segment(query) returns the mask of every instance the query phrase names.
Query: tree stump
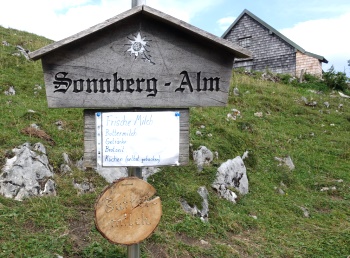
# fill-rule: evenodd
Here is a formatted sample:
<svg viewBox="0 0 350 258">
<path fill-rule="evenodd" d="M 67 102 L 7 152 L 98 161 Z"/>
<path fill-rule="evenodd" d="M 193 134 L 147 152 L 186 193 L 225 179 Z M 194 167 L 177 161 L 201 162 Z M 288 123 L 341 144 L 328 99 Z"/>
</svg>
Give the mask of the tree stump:
<svg viewBox="0 0 350 258">
<path fill-rule="evenodd" d="M 122 244 L 129 245 L 139 243 L 150 235 L 156 228 L 159 223 L 162 213 L 161 201 L 159 197 L 151 198 L 156 192 L 154 187 L 141 179 L 134 177 L 123 178 L 115 182 L 103 191 L 95 204 L 95 223 L 97 228 L 103 236 L 111 242 L 117 244 Z"/>
</svg>

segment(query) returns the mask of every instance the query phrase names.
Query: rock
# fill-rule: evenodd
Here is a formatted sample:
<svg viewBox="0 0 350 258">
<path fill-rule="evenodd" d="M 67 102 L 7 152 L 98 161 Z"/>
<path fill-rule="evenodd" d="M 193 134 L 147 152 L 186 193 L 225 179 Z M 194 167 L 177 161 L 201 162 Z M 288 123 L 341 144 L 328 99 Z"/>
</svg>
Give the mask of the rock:
<svg viewBox="0 0 350 258">
<path fill-rule="evenodd" d="M 192 207 L 188 204 L 186 200 L 181 200 L 180 202 L 184 211 L 194 216 L 198 216 L 203 222 L 207 222 L 208 220 L 209 207 L 208 200 L 208 192 L 205 186 L 203 186 L 198 189 L 198 190 L 199 195 L 203 198 L 202 204 L 202 208 L 200 211 L 194 204 L 194 207 Z"/>
<path fill-rule="evenodd" d="M 41 128 L 36 124 L 34 123 L 29 126 L 31 127 L 38 130 Z"/>
<path fill-rule="evenodd" d="M 202 133 L 201 132 L 197 130 L 196 133 L 196 135 L 201 136 L 202 136 Z"/>
<path fill-rule="evenodd" d="M 209 164 L 213 161 L 213 153 L 208 149 L 204 146 L 200 146 L 197 151 L 193 151 L 193 159 L 197 165 L 198 170 L 201 171 L 203 170 L 204 165 Z"/>
<path fill-rule="evenodd" d="M 295 168 L 294 164 L 290 156 L 288 156 L 283 158 L 275 157 L 275 160 L 280 162 L 279 165 L 279 166 L 282 165 L 286 165 L 290 170 L 294 170 Z"/>
<path fill-rule="evenodd" d="M 302 96 L 301 98 L 305 104 L 305 105 L 309 106 L 314 107 L 318 104 L 316 103 L 318 102 L 314 101 L 309 102 L 306 98 L 307 97 Z"/>
<path fill-rule="evenodd" d="M 95 171 L 109 183 L 112 183 L 117 180 L 121 178 L 128 177 L 128 168 L 126 167 L 102 167 L 98 166 Z M 159 168 L 155 167 L 143 167 L 142 170 L 142 176 L 143 180 L 147 181 L 148 178 L 152 175 L 159 172 L 160 170 Z M 87 169 L 83 167 L 83 161 L 82 159 L 76 163 L 76 167 L 81 170 Z"/>
<path fill-rule="evenodd" d="M 208 242 L 204 240 L 200 240 L 200 244 L 203 245 L 209 245 L 209 242 Z"/>
<path fill-rule="evenodd" d="M 327 108 L 331 107 L 330 106 L 329 102 L 325 101 L 327 102 L 324 102 L 324 104 L 326 107 Z"/>
<path fill-rule="evenodd" d="M 10 86 L 8 90 L 3 93 L 8 96 L 11 95 L 15 95 L 16 93 L 16 92 L 13 86 Z"/>
<path fill-rule="evenodd" d="M 215 159 L 218 159 L 219 158 L 219 154 L 216 150 L 214 153 L 215 157 Z"/>
<path fill-rule="evenodd" d="M 235 120 L 239 117 L 241 117 L 241 113 L 240 111 L 236 109 L 232 109 L 232 111 L 231 109 L 232 113 L 227 114 L 227 119 L 225 120 L 229 121 L 230 119 Z"/>
<path fill-rule="evenodd" d="M 285 193 L 283 189 L 279 188 L 277 188 L 277 190 L 280 195 L 284 195 Z"/>
<path fill-rule="evenodd" d="M 34 88 L 34 90 L 41 90 L 42 88 L 42 86 L 37 84 L 36 84 Z"/>
<path fill-rule="evenodd" d="M 238 196 L 232 191 L 228 188 L 235 188 L 239 193 L 243 195 L 247 194 L 249 190 L 247 174 L 246 173 L 246 168 L 243 161 L 241 157 L 238 156 L 235 158 L 227 161 L 221 164 L 221 165 L 218 169 L 217 173 L 216 178 L 212 186 L 218 193 L 222 197 L 234 203 L 235 203 Z"/>
<path fill-rule="evenodd" d="M 67 153 L 63 153 L 62 155 L 63 157 L 64 163 L 68 165 L 71 165 L 72 163 L 70 159 L 68 154 Z"/>
<path fill-rule="evenodd" d="M 15 156 L 6 160 L 6 164 L 2 169 L 2 173 L 0 176 L 0 194 L 8 198 L 13 198 L 16 200 L 21 201 L 25 198 L 34 196 L 51 195 L 56 195 L 55 184 L 52 179 L 53 173 L 46 154 L 46 149 L 41 143 L 37 143 L 32 146 L 28 143 L 26 143 L 12 150 Z"/>
<path fill-rule="evenodd" d="M 147 181 L 148 177 L 149 177 L 154 174 L 159 172 L 160 170 L 159 168 L 155 167 L 144 167 L 146 168 L 142 168 L 142 174 L 143 180 Z"/>
<path fill-rule="evenodd" d="M 18 45 L 16 47 L 18 51 L 19 49 L 20 54 L 24 56 L 27 60 L 30 60 L 30 58 L 28 54 L 29 52 L 29 50 L 26 50 L 22 47 Z"/>
<path fill-rule="evenodd" d="M 61 120 L 59 120 L 55 122 L 55 126 L 56 125 L 58 130 L 63 130 L 64 122 Z"/>
<path fill-rule="evenodd" d="M 239 96 L 240 94 L 239 95 L 239 90 L 236 86 L 233 91 L 234 95 L 235 96 Z"/>
<path fill-rule="evenodd" d="M 3 40 L 2 43 L 3 46 L 10 46 L 10 45 L 7 41 Z"/>
<path fill-rule="evenodd" d="M 77 161 L 75 165 L 77 169 L 82 170 L 80 171 L 85 171 L 86 169 L 86 167 L 84 165 L 84 159 L 83 157 Z"/>
<path fill-rule="evenodd" d="M 339 91 L 340 92 L 338 92 L 341 97 L 345 98 L 349 98 L 350 100 L 350 96 L 346 95 Z"/>
<path fill-rule="evenodd" d="M 263 113 L 261 112 L 257 112 L 253 114 L 255 115 L 254 116 L 262 118 L 260 117 L 263 117 Z"/>
<path fill-rule="evenodd" d="M 226 120 L 228 121 L 231 120 L 236 120 L 236 118 L 231 115 L 233 114 L 229 113 L 228 112 Z"/>
<path fill-rule="evenodd" d="M 336 189 L 336 187 L 334 186 L 330 187 L 322 187 L 320 191 L 322 192 L 325 191 L 335 191 Z"/>
<path fill-rule="evenodd" d="M 63 173 L 63 174 L 72 172 L 72 171 L 71 167 L 67 164 L 61 164 L 60 169 L 61 173 Z"/>
<path fill-rule="evenodd" d="M 92 183 L 91 182 L 83 181 L 82 183 L 78 183 L 73 180 L 73 184 L 74 188 L 78 190 L 78 195 L 80 195 L 86 193 L 95 191 L 95 189 Z"/>
<path fill-rule="evenodd" d="M 126 167 L 113 167 L 115 168 L 109 167 L 98 167 L 96 170 L 97 173 L 105 179 L 108 183 L 112 183 L 117 180 L 121 178 L 129 176 L 128 175 L 128 171 Z"/>
<path fill-rule="evenodd" d="M 45 182 L 44 190 L 40 192 L 40 195 L 45 195 L 56 196 L 56 186 L 55 182 L 52 179 L 48 179 L 46 183 Z"/>
<path fill-rule="evenodd" d="M 302 207 L 300 207 L 303 212 L 304 217 L 309 218 L 310 216 L 309 212 L 307 208 L 300 206 Z"/>
<path fill-rule="evenodd" d="M 205 186 L 203 186 L 199 188 L 198 191 L 197 191 L 202 198 L 203 199 L 202 204 L 202 210 L 200 212 L 200 217 L 202 221 L 208 221 L 209 208 L 208 197 L 208 192 Z"/>
<path fill-rule="evenodd" d="M 247 158 L 248 158 L 249 151 L 245 151 L 242 156 L 242 160 L 243 160 Z"/>
</svg>

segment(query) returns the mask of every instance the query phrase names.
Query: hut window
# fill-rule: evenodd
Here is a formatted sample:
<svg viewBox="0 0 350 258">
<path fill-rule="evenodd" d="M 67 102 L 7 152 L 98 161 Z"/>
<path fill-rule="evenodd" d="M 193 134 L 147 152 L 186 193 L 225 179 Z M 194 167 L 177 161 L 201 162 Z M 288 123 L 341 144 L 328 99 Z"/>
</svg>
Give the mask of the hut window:
<svg viewBox="0 0 350 258">
<path fill-rule="evenodd" d="M 251 45 L 251 36 L 247 36 L 247 37 L 240 38 L 239 37 L 238 42 L 241 47 L 247 48 L 245 47 L 250 47 Z"/>
</svg>

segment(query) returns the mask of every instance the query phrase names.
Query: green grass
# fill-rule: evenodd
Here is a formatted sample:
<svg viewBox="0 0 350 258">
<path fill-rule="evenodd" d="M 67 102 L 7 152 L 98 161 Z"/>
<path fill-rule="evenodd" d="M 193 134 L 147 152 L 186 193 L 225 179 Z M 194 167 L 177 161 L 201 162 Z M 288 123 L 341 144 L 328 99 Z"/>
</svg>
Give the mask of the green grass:
<svg viewBox="0 0 350 258">
<path fill-rule="evenodd" d="M 230 93 L 228 107 L 216 108 L 190 108 L 190 139 L 193 151 L 202 145 L 219 153 L 219 158 L 199 172 L 193 162 L 184 167 L 166 167 L 147 180 L 155 187 L 162 201 L 163 215 L 157 230 L 141 244 L 141 257 L 347 257 L 350 252 L 350 101 L 328 91 L 318 94 L 304 87 L 267 82 L 238 73 L 233 73 L 232 86 L 237 86 L 240 91 L 239 97 Z M 111 244 L 99 234 L 94 225 L 94 203 L 107 183 L 92 171 L 84 172 L 75 170 L 71 173 L 61 174 L 60 167 L 63 161 L 62 152 L 68 153 L 73 160 L 78 160 L 83 154 L 83 114 L 81 109 L 47 109 L 42 70 L 40 62 L 27 61 L 24 57 L 14 56 L 16 44 L 32 51 L 48 44 L 49 40 L 24 32 L 0 27 L 1 41 L 6 40 L 11 46 L 0 46 L 0 109 L 2 116 L 0 123 L 0 166 L 6 162 L 5 155 L 14 147 L 27 142 L 35 143 L 42 140 L 22 134 L 21 130 L 33 123 L 37 124 L 55 140 L 56 144 L 52 146 L 45 142 L 50 162 L 54 168 L 58 197 L 33 198 L 19 202 L 0 197 L 0 257 L 53 257 L 57 254 L 67 257 L 126 257 L 126 247 Z M 218 197 L 211 187 L 218 167 L 222 162 L 243 154 L 248 149 L 249 157 L 245 160 L 249 181 L 249 194 L 240 197 L 236 205 Z M 206 186 L 209 192 L 209 223 L 203 223 L 200 219 L 186 214 L 180 206 L 180 200 L 184 199 L 200 208 L 202 200 L 196 192 L 200 186 Z M 96 188 L 95 192 L 78 195 L 72 184 L 72 179 L 92 181 Z M 291 156 L 296 168 L 292 172 L 279 165 L 274 157 Z M 319 102 L 316 108 L 303 105 L 302 96 Z M 242 113 L 236 120 L 226 120 L 233 107 Z M 7 97 L 4 93 L 10 85 L 15 87 L 16 95 Z M 55 124 L 59 119 L 64 122 L 64 130 L 58 130 Z M 308 208 L 310 218 L 304 217 L 300 207 Z M 324 187 L 337 187 L 334 191 L 320 191 Z M 34 94 L 35 85 L 41 85 L 43 89 Z M 275 187 L 284 189 L 285 195 L 278 194 Z M 328 110 L 323 104 L 326 100 L 331 104 Z M 263 117 L 254 116 L 255 112 L 263 112 Z M 202 136 L 195 135 L 197 130 L 202 131 Z M 343 109 L 338 109 L 338 104 L 343 104 Z M 202 239 L 209 244 L 200 244 Z M 27 112 L 34 109 L 35 113 Z"/>
</svg>

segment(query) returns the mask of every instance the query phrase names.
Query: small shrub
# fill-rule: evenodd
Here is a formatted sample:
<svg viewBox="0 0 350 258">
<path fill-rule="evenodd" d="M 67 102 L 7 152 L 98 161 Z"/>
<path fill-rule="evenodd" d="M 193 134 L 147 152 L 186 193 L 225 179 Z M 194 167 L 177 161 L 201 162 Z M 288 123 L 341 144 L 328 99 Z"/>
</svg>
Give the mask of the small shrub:
<svg viewBox="0 0 350 258">
<path fill-rule="evenodd" d="M 331 89 L 345 91 L 347 90 L 348 86 L 347 82 L 348 80 L 345 73 L 341 72 L 335 72 L 334 68 L 332 65 L 331 67 L 328 71 L 323 73 L 323 78 L 326 85 Z"/>
</svg>

